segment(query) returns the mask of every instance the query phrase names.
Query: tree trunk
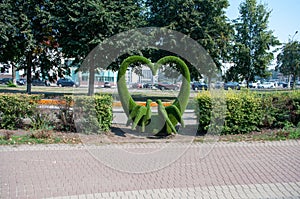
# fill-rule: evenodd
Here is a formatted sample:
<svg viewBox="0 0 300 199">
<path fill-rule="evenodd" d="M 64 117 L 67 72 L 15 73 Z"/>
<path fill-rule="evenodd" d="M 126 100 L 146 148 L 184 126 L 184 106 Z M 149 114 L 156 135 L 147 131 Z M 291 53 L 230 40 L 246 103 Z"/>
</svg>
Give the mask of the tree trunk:
<svg viewBox="0 0 300 199">
<path fill-rule="evenodd" d="M 95 74 L 95 70 L 91 67 L 89 70 L 89 79 L 88 92 L 88 96 L 90 96 L 94 95 L 94 90 Z"/>
<path fill-rule="evenodd" d="M 16 67 L 14 63 L 12 62 L 11 66 L 12 64 L 12 82 L 15 86 L 17 84 L 16 81 Z"/>
<path fill-rule="evenodd" d="M 292 90 L 294 90 L 296 86 L 296 73 L 294 73 L 293 76 L 293 81 Z"/>
<path fill-rule="evenodd" d="M 32 80 L 31 82 L 32 78 L 31 76 L 32 60 L 32 53 L 31 51 L 27 54 L 26 58 L 27 66 L 27 88 L 26 92 L 29 94 L 31 94 L 31 84 Z"/>
</svg>

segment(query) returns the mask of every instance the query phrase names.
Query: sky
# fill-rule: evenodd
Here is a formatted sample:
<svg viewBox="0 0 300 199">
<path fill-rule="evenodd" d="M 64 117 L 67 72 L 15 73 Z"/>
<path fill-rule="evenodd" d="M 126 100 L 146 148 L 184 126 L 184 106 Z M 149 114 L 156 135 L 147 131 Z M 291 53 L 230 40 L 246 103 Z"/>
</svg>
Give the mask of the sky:
<svg viewBox="0 0 300 199">
<path fill-rule="evenodd" d="M 268 9 L 272 11 L 269 21 L 269 29 L 274 31 L 274 35 L 283 43 L 287 42 L 294 36 L 294 40 L 300 40 L 300 0 L 257 0 L 258 3 L 266 4 Z M 244 0 L 229 0 L 230 5 L 226 12 L 230 20 L 237 18 L 239 15 L 239 6 L 241 2 L 244 2 Z M 299 34 L 294 35 L 297 30 Z"/>
</svg>

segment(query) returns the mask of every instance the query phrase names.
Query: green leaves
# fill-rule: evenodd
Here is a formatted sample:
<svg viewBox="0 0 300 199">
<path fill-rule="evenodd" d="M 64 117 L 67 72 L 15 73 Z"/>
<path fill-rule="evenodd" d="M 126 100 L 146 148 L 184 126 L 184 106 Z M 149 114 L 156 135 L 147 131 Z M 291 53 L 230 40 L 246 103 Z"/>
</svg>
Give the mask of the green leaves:
<svg viewBox="0 0 300 199">
<path fill-rule="evenodd" d="M 35 103 L 35 99 L 40 97 L 38 96 L 31 96 L 19 94 L 1 94 L 0 97 L 0 128 L 11 129 L 19 128 L 22 127 L 23 123 L 23 119 L 32 115 L 35 111 L 37 104 Z"/>
<path fill-rule="evenodd" d="M 185 110 L 187 105 L 190 93 L 190 74 L 187 66 L 184 61 L 177 57 L 171 56 L 167 56 L 162 58 L 155 64 L 151 63 L 150 59 L 140 56 L 130 56 L 123 61 L 120 67 L 118 74 L 118 83 L 117 85 L 120 98 L 123 108 L 128 118 L 127 125 L 129 125 L 133 120 L 132 129 L 134 129 L 138 126 L 140 131 L 143 132 L 145 131 L 145 126 L 152 122 L 149 126 L 148 133 L 158 133 L 155 135 L 168 135 L 173 133 L 177 133 L 175 127 L 179 121 L 184 127 L 183 121 L 181 117 Z M 151 118 L 151 111 L 150 106 L 151 100 L 147 99 L 146 107 L 139 105 L 133 100 L 127 88 L 125 80 L 125 75 L 127 68 L 131 65 L 139 64 L 143 64 L 149 66 L 154 74 L 160 66 L 163 65 L 174 63 L 183 76 L 183 80 L 181 88 L 177 98 L 172 105 L 165 108 L 162 104 L 161 100 L 157 100 L 158 106 L 158 111 L 159 115 L 157 116 Z M 159 132 L 155 132 L 159 128 Z"/>
<path fill-rule="evenodd" d="M 285 75 L 292 75 L 294 84 L 296 83 L 296 77 L 299 77 L 300 75 L 300 42 L 298 41 L 289 41 L 288 43 L 284 45 L 280 54 L 278 54 L 277 59 L 277 64 L 276 69 Z M 293 85 L 293 89 L 295 86 L 296 85 Z"/>
<path fill-rule="evenodd" d="M 261 4 L 257 4 L 256 0 L 246 0 L 240 4 L 240 16 L 235 21 L 234 25 L 236 32 L 234 39 L 234 44 L 232 54 L 232 60 L 234 65 L 227 73 L 225 78 L 229 81 L 237 81 L 246 80 L 247 82 L 254 81 L 254 77 L 257 76 L 265 77 L 268 75 L 266 71 L 267 67 L 271 62 L 273 58 L 273 53 L 269 51 L 272 46 L 279 45 L 279 42 L 275 36 L 274 36 L 272 31 L 268 30 L 268 22 L 271 11 L 267 10 L 266 6 Z"/>
<path fill-rule="evenodd" d="M 165 27 L 169 29 L 175 30 L 187 35 L 201 44 L 208 52 L 213 59 L 219 69 L 221 68 L 222 61 L 228 60 L 228 48 L 230 39 L 233 32 L 232 28 L 225 14 L 225 10 L 229 5 L 228 0 L 176 0 L 170 1 L 150 0 L 146 0 L 146 6 L 148 9 L 146 13 L 149 26 L 158 27 Z M 160 51 L 157 53 L 150 53 L 151 57 L 151 60 L 157 60 L 162 57 L 167 55 Z M 200 74 L 192 69 L 193 67 L 189 66 L 190 71 L 193 78 L 197 79 Z"/>
<path fill-rule="evenodd" d="M 296 127 L 300 120 L 300 92 L 286 93 L 283 92 L 279 93 L 269 93 L 261 94 L 253 92 L 244 91 L 238 92 L 231 91 L 226 93 L 226 99 L 227 109 L 224 127 L 222 133 L 225 134 L 243 134 L 258 130 L 261 128 L 283 128 L 288 124 Z M 209 126 L 212 115 L 212 99 L 208 92 L 200 92 L 196 99 L 198 105 L 196 112 L 199 123 L 198 130 L 200 134 L 205 134 L 210 126 Z"/>
</svg>

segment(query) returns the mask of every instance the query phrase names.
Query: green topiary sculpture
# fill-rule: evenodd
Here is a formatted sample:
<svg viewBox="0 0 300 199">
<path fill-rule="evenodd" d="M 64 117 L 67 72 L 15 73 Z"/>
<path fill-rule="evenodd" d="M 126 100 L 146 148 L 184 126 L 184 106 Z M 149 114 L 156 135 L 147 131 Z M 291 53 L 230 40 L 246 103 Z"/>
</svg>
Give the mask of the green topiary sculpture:
<svg viewBox="0 0 300 199">
<path fill-rule="evenodd" d="M 130 56 L 122 62 L 118 75 L 118 82 L 117 86 L 123 108 L 128 118 L 127 125 L 132 124 L 132 129 L 135 130 L 138 126 L 138 131 L 151 133 L 162 136 L 169 135 L 173 133 L 177 133 L 176 126 L 179 122 L 184 127 L 184 123 L 182 119 L 182 115 L 186 108 L 188 101 L 190 93 L 190 74 L 187 66 L 184 61 L 177 57 L 173 56 L 168 56 L 161 59 L 155 64 L 152 64 L 150 60 L 144 57 L 140 56 Z M 183 76 L 182 85 L 177 98 L 172 104 L 172 105 L 164 107 L 160 99 L 155 102 L 158 104 L 158 114 L 154 116 L 151 112 L 151 108 L 150 105 L 152 101 L 148 99 L 145 106 L 138 105 L 132 98 L 127 88 L 125 78 L 125 74 L 127 69 L 129 65 L 134 63 L 140 63 L 148 66 L 151 70 L 154 76 L 156 74 L 159 67 L 168 63 L 175 63 L 178 68 L 180 72 Z"/>
</svg>

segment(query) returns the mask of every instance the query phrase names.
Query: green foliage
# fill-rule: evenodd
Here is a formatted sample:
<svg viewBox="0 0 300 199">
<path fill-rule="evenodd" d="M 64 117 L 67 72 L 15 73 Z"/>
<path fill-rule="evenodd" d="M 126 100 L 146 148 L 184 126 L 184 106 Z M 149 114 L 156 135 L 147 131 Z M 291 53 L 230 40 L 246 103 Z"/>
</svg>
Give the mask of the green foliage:
<svg viewBox="0 0 300 199">
<path fill-rule="evenodd" d="M 36 109 L 37 104 L 34 102 L 42 96 L 33 95 L 13 94 L 0 94 L 0 128 L 10 129 L 14 129 L 20 127 L 22 127 L 23 123 L 22 119 L 29 117 L 33 114 Z"/>
<path fill-rule="evenodd" d="M 139 131 L 145 132 L 145 130 L 149 133 L 156 133 L 156 135 L 165 136 L 173 133 L 177 133 L 175 127 L 178 122 L 184 125 L 181 117 L 185 110 L 188 102 L 190 91 L 190 75 L 189 70 L 187 66 L 184 61 L 177 57 L 173 56 L 167 56 L 160 59 L 156 64 L 152 64 L 150 60 L 144 57 L 140 56 L 130 56 L 122 62 L 118 75 L 118 90 L 123 108 L 128 118 L 127 125 L 129 125 L 132 121 L 132 129 L 134 129 L 138 126 Z M 125 74 L 128 67 L 137 63 L 142 64 L 146 64 L 151 70 L 154 75 L 160 66 L 172 63 L 176 64 L 177 69 L 183 76 L 182 85 L 178 96 L 175 100 L 171 106 L 167 106 L 166 108 L 162 105 L 161 100 L 157 100 L 158 106 L 158 114 L 151 118 L 151 113 L 150 106 L 151 100 L 148 99 L 146 103 L 146 107 L 141 106 L 135 103 L 132 97 L 128 91 L 125 80 Z M 158 133 L 157 130 L 159 126 L 158 119 L 159 122 L 164 121 L 163 127 Z M 150 125 L 150 121 L 152 122 Z"/>
<path fill-rule="evenodd" d="M 60 121 L 60 123 L 58 124 L 56 124 L 55 128 L 56 130 L 69 131 L 76 131 L 76 128 L 74 122 L 73 112 L 72 108 L 73 98 L 72 96 L 65 96 L 61 98 L 64 100 L 65 100 L 65 104 L 59 104 L 59 112 L 57 113 L 57 117 Z"/>
<path fill-rule="evenodd" d="M 260 125 L 261 110 L 261 106 L 260 99 L 256 97 L 255 93 L 245 92 L 238 93 L 234 92 L 230 92 L 226 94 L 227 110 L 224 130 L 223 133 L 228 134 L 247 133 L 253 131 L 258 130 L 258 126 Z"/>
<path fill-rule="evenodd" d="M 276 69 L 285 75 L 291 75 L 293 76 L 293 80 L 294 86 L 293 84 L 292 88 L 295 88 L 296 78 L 300 76 L 300 42 L 298 41 L 289 41 L 288 43 L 283 46 L 282 51 L 278 54 L 277 59 L 277 64 Z"/>
<path fill-rule="evenodd" d="M 68 71 L 61 62 L 61 53 L 59 53 L 57 39 L 59 31 L 53 28 L 58 21 L 53 15 L 56 3 L 52 1 L 36 1 L 30 0 L 26 1 L 18 0 L 8 0 L 0 3 L 0 24 L 1 28 L 0 47 L 0 55 L 1 61 L 7 63 L 10 61 L 12 65 L 19 66 L 17 69 L 24 69 L 27 74 L 27 92 L 31 93 L 31 74 L 34 73 L 38 78 L 40 75 L 44 78 L 48 77 L 51 82 L 55 77 L 63 75 L 64 71 Z M 53 73 L 49 73 L 50 69 L 52 69 Z"/>
<path fill-rule="evenodd" d="M 227 71 L 226 78 L 229 81 L 237 81 L 246 80 L 248 84 L 250 81 L 254 81 L 255 76 L 259 76 L 264 77 L 268 76 L 267 69 L 268 66 L 273 59 L 273 53 L 269 49 L 273 46 L 279 45 L 279 42 L 274 35 L 272 31 L 268 30 L 269 17 L 272 11 L 268 11 L 265 5 L 261 4 L 257 4 L 257 0 L 244 0 L 240 5 L 240 15 L 235 21 L 235 27 L 236 33 L 234 39 L 234 45 L 232 51 L 232 61 L 235 65 Z"/>
<path fill-rule="evenodd" d="M 72 64 L 79 67 L 83 60 L 97 45 L 102 43 L 106 39 L 121 32 L 130 30 L 144 25 L 144 16 L 142 16 L 143 7 L 138 0 L 118 1 L 80 0 L 76 1 L 70 0 L 59 0 L 55 2 L 55 9 L 53 12 L 54 17 L 56 20 L 55 29 L 59 30 L 60 35 L 58 38 L 59 45 L 62 46 L 62 51 L 66 57 L 74 57 L 75 59 Z M 88 68 L 90 73 L 89 84 L 89 95 L 93 95 L 94 91 L 94 87 L 93 85 L 95 68 L 100 67 L 105 70 L 109 65 L 99 66 L 94 66 L 98 64 L 88 65 Z M 81 66 L 80 70 L 84 70 Z"/>
<path fill-rule="evenodd" d="M 97 119 L 100 125 L 100 129 L 103 131 L 109 131 L 111 126 L 113 117 L 112 108 L 112 104 L 113 100 L 112 96 L 108 95 L 96 95 L 94 98 L 95 102 L 96 112 Z"/>
<path fill-rule="evenodd" d="M 258 130 L 261 128 L 280 128 L 295 127 L 300 121 L 300 92 L 284 93 L 274 93 L 260 94 L 246 90 L 240 92 L 230 91 L 226 93 L 226 100 L 227 108 L 225 122 L 222 133 L 225 134 L 243 134 Z M 207 132 L 211 120 L 212 112 L 212 100 L 210 94 L 207 92 L 200 92 L 196 98 L 198 105 L 196 112 L 199 123 L 198 131 L 201 135 Z"/>
<path fill-rule="evenodd" d="M 32 130 L 36 131 L 37 130 L 53 130 L 54 126 L 54 121 L 52 117 L 51 119 L 51 114 L 50 112 L 42 111 L 42 109 L 36 109 L 32 115 L 30 116 L 31 122 L 31 126 Z"/>
<path fill-rule="evenodd" d="M 282 128 L 290 125 L 291 126 L 297 126 L 300 120 L 300 93 L 299 91 L 295 91 L 293 92 L 283 93 L 277 92 L 279 93 L 266 94 L 262 95 L 262 104 L 263 110 L 265 110 L 263 114 L 263 126 L 269 127 L 272 128 Z"/>
<path fill-rule="evenodd" d="M 204 91 L 204 92 L 199 93 L 196 99 L 198 106 L 196 106 L 196 110 L 195 110 L 197 117 L 198 122 L 199 120 L 198 133 L 202 135 L 206 133 L 209 127 L 210 122 L 211 118 L 212 102 L 209 92 Z"/>
<path fill-rule="evenodd" d="M 7 85 L 9 87 L 18 87 L 10 81 L 9 81 Z"/>
<path fill-rule="evenodd" d="M 97 95 L 93 97 L 84 96 L 76 97 L 67 96 L 63 97 L 66 103 L 58 106 L 60 107 L 58 113 L 44 109 L 37 108 L 37 104 L 36 101 L 42 96 L 14 94 L 0 94 L 0 120 L 1 124 L 0 128 L 9 129 L 22 128 L 24 118 L 30 118 L 31 122 L 30 124 L 33 131 L 38 134 L 42 134 L 52 130 L 75 131 L 75 124 L 79 131 L 82 129 L 91 133 L 100 133 L 100 131 L 107 131 L 110 129 L 112 122 L 112 95 Z M 76 115 L 77 121 L 74 121 L 74 115 Z M 60 122 L 56 122 L 58 118 Z"/>
<path fill-rule="evenodd" d="M 171 1 L 151 0 L 145 0 L 147 11 L 146 9 L 147 20 L 150 27 L 163 27 L 180 32 L 187 35 L 196 41 L 205 48 L 216 64 L 218 69 L 220 68 L 224 60 L 228 59 L 228 48 L 233 31 L 232 26 L 227 22 L 229 21 L 225 14 L 225 10 L 229 5 L 228 0 L 175 0 Z M 150 53 L 151 60 L 157 60 L 166 55 L 162 50 L 156 53 Z M 198 71 L 193 70 L 193 67 L 189 67 L 193 79 L 194 78 L 198 78 Z"/>
<path fill-rule="evenodd" d="M 112 97 L 109 95 L 97 95 L 92 97 L 88 96 L 74 96 L 74 116 L 76 128 L 78 132 L 89 134 L 92 133 L 100 133 L 103 131 L 107 131 L 110 129 L 112 122 Z"/>
</svg>

